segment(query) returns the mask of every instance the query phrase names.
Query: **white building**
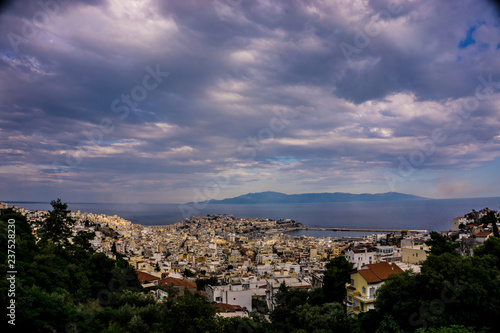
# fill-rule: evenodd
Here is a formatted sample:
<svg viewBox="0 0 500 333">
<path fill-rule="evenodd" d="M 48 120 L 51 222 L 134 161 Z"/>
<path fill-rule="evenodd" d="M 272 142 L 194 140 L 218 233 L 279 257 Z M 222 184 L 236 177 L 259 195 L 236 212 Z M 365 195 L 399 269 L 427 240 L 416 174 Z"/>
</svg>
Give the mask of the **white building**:
<svg viewBox="0 0 500 333">
<path fill-rule="evenodd" d="M 464 217 L 455 217 L 451 222 L 451 231 L 459 231 L 459 228 L 460 224 L 466 225 L 469 221 Z"/>
<path fill-rule="evenodd" d="M 347 253 L 346 259 L 351 263 L 353 264 L 353 268 L 356 269 L 360 269 L 362 266 L 375 263 L 374 256 L 375 258 L 375 252 L 371 250 L 369 250 L 365 248 L 364 250 L 349 250 Z"/>
<path fill-rule="evenodd" d="M 242 284 L 236 285 L 228 284 L 230 285 L 216 286 L 212 286 L 208 285 L 205 289 L 205 293 L 207 298 L 209 302 L 226 303 L 224 304 L 238 305 L 242 307 L 247 309 L 248 311 L 252 311 L 252 291 L 249 284 Z"/>
<path fill-rule="evenodd" d="M 265 264 L 258 264 L 254 267 L 256 267 L 257 275 L 262 276 L 269 274 L 269 275 L 273 274 L 274 270 L 274 265 L 267 263 Z"/>
</svg>

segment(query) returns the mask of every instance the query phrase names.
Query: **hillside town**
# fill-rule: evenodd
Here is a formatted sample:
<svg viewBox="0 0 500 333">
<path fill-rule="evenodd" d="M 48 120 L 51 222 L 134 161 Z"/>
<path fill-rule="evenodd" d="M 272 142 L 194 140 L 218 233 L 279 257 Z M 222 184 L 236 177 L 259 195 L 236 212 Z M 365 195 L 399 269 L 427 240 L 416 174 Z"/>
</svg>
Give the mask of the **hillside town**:
<svg viewBox="0 0 500 333">
<path fill-rule="evenodd" d="M 275 295 L 282 284 L 292 288 L 308 290 L 322 286 L 326 263 L 335 257 L 343 256 L 352 264 L 351 281 L 346 286 L 346 296 L 344 302 L 348 313 L 354 315 L 373 309 L 378 289 L 390 275 L 409 270 L 419 273 L 421 264 L 427 258 L 430 248 L 425 244 L 430 238 L 430 233 L 400 230 L 389 233 L 380 233 L 359 237 L 327 237 L 291 236 L 288 232 L 306 227 L 295 220 L 243 218 L 226 215 L 193 216 L 175 224 L 154 226 L 139 225 L 115 215 L 111 216 L 78 211 L 69 213 L 75 222 L 72 227 L 73 236 L 82 231 L 95 235 L 90 242 L 93 249 L 112 258 L 120 255 L 133 266 L 144 288 L 152 293 L 160 300 L 166 299 L 170 293 L 182 294 L 188 292 L 203 294 L 214 305 L 221 316 L 247 316 L 254 311 L 266 315 L 276 307 Z M 485 208 L 453 219 L 450 223 L 450 230 L 440 232 L 459 243 L 458 250 L 462 256 L 472 256 L 474 248 L 498 231 L 498 225 L 481 224 L 481 218 L 489 213 L 498 216 L 498 212 Z M 28 210 L 0 202 L 0 209 L 10 208 L 25 216 L 30 223 L 35 237 L 49 211 Z M 198 287 L 196 281 L 210 279 L 203 289 Z"/>
</svg>

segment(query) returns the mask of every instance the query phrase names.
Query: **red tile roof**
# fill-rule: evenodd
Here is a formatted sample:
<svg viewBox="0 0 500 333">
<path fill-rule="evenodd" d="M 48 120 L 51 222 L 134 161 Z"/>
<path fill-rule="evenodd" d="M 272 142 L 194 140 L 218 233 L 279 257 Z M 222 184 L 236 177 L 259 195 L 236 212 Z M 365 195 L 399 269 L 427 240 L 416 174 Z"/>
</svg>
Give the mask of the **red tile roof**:
<svg viewBox="0 0 500 333">
<path fill-rule="evenodd" d="M 313 287 L 309 285 L 305 285 L 307 286 L 302 286 L 292 287 L 295 289 L 310 289 Z"/>
<path fill-rule="evenodd" d="M 184 280 L 171 277 L 166 277 L 166 278 L 159 280 L 159 286 L 166 286 L 164 285 L 171 286 L 183 286 L 187 289 L 196 289 L 197 287 L 196 283 L 195 282 L 191 282 Z"/>
<path fill-rule="evenodd" d="M 144 272 L 138 271 L 136 271 L 139 281 L 143 283 L 152 281 L 159 280 L 159 278 L 155 276 Z"/>
<path fill-rule="evenodd" d="M 353 252 L 357 254 L 361 253 L 365 253 L 365 250 L 353 250 Z M 366 253 L 370 253 L 375 252 L 370 249 L 368 249 L 367 248 Z"/>
<path fill-rule="evenodd" d="M 381 262 L 383 263 L 371 264 L 365 265 L 375 273 L 380 279 L 384 280 L 388 278 L 391 274 L 395 274 L 403 272 L 403 270 L 396 265 L 395 264 L 393 265 L 387 262 Z"/>
<path fill-rule="evenodd" d="M 228 312 L 232 312 L 243 311 L 243 309 L 242 307 L 238 305 L 234 305 L 223 303 L 216 303 L 218 304 L 213 304 L 212 307 L 214 307 L 218 313 Z"/>
<path fill-rule="evenodd" d="M 375 283 L 383 281 L 374 273 L 369 269 L 365 269 L 363 270 L 359 270 L 358 273 L 369 283 Z"/>
<path fill-rule="evenodd" d="M 369 283 L 377 283 L 387 279 L 391 274 L 398 274 L 404 271 L 396 265 L 392 265 L 386 262 L 382 262 L 384 263 L 370 264 L 364 265 L 368 268 L 356 271 Z"/>
</svg>

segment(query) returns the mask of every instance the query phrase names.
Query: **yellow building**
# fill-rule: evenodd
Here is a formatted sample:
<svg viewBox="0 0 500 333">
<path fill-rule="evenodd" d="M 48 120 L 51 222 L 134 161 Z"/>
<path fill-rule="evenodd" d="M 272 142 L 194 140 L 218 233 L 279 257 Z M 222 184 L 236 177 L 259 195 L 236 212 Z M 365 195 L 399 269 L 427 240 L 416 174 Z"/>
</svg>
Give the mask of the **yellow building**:
<svg viewBox="0 0 500 333">
<path fill-rule="evenodd" d="M 402 247 L 402 262 L 406 263 L 415 264 L 420 264 L 427 259 L 429 248 L 425 245 L 415 245 L 417 246 L 406 247 Z"/>
<path fill-rule="evenodd" d="M 376 300 L 376 294 L 378 289 L 391 274 L 397 274 L 403 272 L 398 266 L 383 261 L 382 263 L 370 264 L 363 266 L 355 272 L 351 273 L 351 282 L 346 286 L 347 292 L 347 296 L 345 302 L 347 306 L 347 313 L 357 315 L 361 312 L 365 312 L 374 308 L 374 304 Z"/>
</svg>

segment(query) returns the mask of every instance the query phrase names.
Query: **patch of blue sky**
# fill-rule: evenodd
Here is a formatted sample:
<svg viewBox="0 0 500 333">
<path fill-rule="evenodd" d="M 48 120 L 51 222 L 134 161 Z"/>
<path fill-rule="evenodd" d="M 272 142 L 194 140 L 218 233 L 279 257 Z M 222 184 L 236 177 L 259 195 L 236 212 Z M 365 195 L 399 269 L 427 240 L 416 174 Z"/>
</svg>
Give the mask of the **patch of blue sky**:
<svg viewBox="0 0 500 333">
<path fill-rule="evenodd" d="M 262 171 L 254 168 L 243 168 L 245 169 L 241 169 L 244 170 L 246 173 L 251 174 L 258 174 Z"/>
<path fill-rule="evenodd" d="M 99 144 L 108 145 L 118 144 L 122 142 L 118 141 L 99 141 Z"/>
<path fill-rule="evenodd" d="M 135 140 L 120 140 L 116 141 L 99 141 L 98 143 L 101 145 L 107 145 L 124 144 L 130 144 L 139 143 L 139 141 Z"/>
<path fill-rule="evenodd" d="M 475 38 L 474 40 L 473 35 L 477 28 L 477 26 L 473 26 L 467 31 L 466 36 L 466 38 L 465 39 L 460 41 L 459 43 L 459 47 L 462 49 L 464 49 L 468 46 L 476 43 Z"/>
<path fill-rule="evenodd" d="M 284 164 L 290 164 L 298 162 L 298 160 L 292 156 L 274 156 L 274 159 L 267 159 L 267 161 L 271 163 Z"/>
</svg>

